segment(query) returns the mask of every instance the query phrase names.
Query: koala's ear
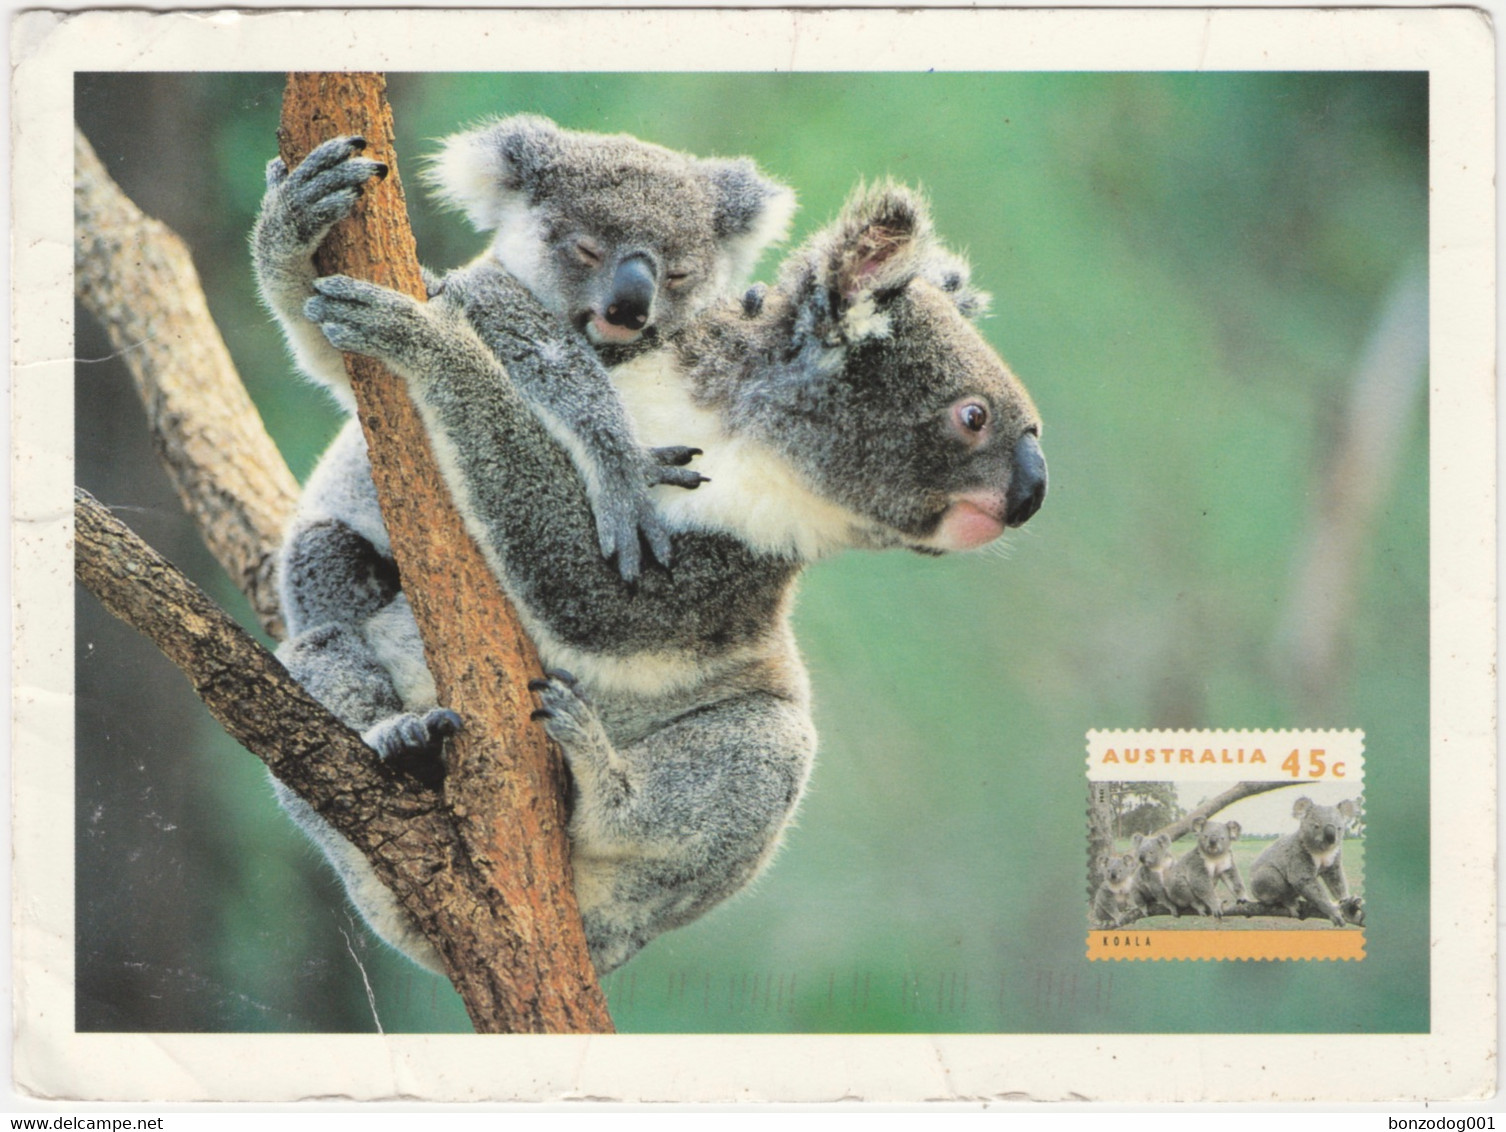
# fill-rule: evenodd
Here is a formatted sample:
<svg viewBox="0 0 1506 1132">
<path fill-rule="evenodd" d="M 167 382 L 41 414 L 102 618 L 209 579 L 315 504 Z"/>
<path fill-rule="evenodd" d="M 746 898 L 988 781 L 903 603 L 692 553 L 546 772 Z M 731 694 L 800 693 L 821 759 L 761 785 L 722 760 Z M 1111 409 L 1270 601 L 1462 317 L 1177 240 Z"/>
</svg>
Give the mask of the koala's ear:
<svg viewBox="0 0 1506 1132">
<path fill-rule="evenodd" d="M 749 158 L 710 159 L 697 162 L 697 168 L 710 185 L 713 211 L 713 229 L 728 265 L 728 276 L 735 286 L 751 272 L 761 254 L 769 245 L 786 237 L 797 205 L 795 192 L 787 186 L 764 176 Z"/>
<path fill-rule="evenodd" d="M 1300 819 L 1312 808 L 1313 802 L 1309 799 L 1305 797 L 1299 799 L 1294 803 L 1292 812 L 1294 817 Z"/>
<path fill-rule="evenodd" d="M 847 306 L 853 306 L 865 299 L 903 286 L 920 272 L 930 241 L 930 217 L 924 203 L 916 193 L 897 185 L 888 184 L 860 191 L 847 203 L 835 229 L 825 265 L 827 287 Z"/>
<path fill-rule="evenodd" d="M 1143 842 L 1148 839 L 1142 834 L 1137 832 L 1132 835 L 1132 844 L 1137 850 Z"/>
<path fill-rule="evenodd" d="M 1235 840 L 1239 838 L 1242 827 L 1237 821 L 1229 821 L 1226 824 L 1230 839 Z"/>
<path fill-rule="evenodd" d="M 1191 829 L 1195 832 L 1201 832 L 1207 821 L 1206 817 L 1200 816 L 1191 822 Z"/>
<path fill-rule="evenodd" d="M 789 293 L 825 303 L 828 314 L 837 316 L 867 300 L 880 300 L 886 292 L 896 292 L 920 272 L 931 245 L 929 216 L 921 197 L 900 185 L 887 184 L 855 190 L 834 223 L 817 233 L 785 264 L 780 285 Z"/>
<path fill-rule="evenodd" d="M 1338 810 L 1343 817 L 1352 821 L 1359 814 L 1359 806 L 1357 800 L 1346 800 L 1340 802 L 1337 807 Z"/>
<path fill-rule="evenodd" d="M 440 205 L 462 211 L 479 231 L 490 231 L 500 227 L 509 212 L 529 203 L 532 189 L 540 170 L 555 158 L 566 139 L 559 127 L 547 119 L 532 115 L 518 115 L 493 121 L 443 139 L 440 150 L 426 162 L 420 174 Z"/>
</svg>

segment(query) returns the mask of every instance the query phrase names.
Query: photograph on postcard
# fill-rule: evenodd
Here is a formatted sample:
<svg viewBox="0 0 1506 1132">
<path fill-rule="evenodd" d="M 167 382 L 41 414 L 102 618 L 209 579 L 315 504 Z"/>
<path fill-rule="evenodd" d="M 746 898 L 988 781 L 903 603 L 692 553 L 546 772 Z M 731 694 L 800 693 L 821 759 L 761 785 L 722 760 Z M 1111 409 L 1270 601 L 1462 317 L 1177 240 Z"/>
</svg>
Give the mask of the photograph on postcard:
<svg viewBox="0 0 1506 1132">
<path fill-rule="evenodd" d="M 424 408 L 452 490 L 544 653 L 530 705 L 569 765 L 575 886 L 613 1023 L 621 1033 L 1423 1032 L 1429 1030 L 1429 75 L 1423 71 L 1212 73 L 390 73 L 394 151 L 337 140 L 299 166 L 276 163 L 283 74 L 78 73 L 74 116 L 104 175 L 187 244 L 215 325 L 278 451 L 307 493 L 282 557 L 282 622 L 265 618 L 210 555 L 163 471 L 150 417 L 94 312 L 78 310 L 74 414 L 78 483 L 210 592 L 285 663 L 415 791 L 443 789 L 442 750 L 461 719 L 435 698 L 374 504 L 335 344 L 452 382 Z M 345 842 L 224 733 L 177 670 L 81 588 L 76 607 L 75 1025 L 79 1031 L 468 1032 L 471 1023 L 432 943 Z M 314 284 L 313 245 L 392 165 L 399 169 L 431 297 L 427 308 L 342 282 Z M 1125 750 L 1204 749 L 1213 729 L 1239 729 L 1258 764 L 1130 763 Z M 1310 752 L 1349 743 L 1351 779 L 1311 778 Z M 1119 745 L 1118 762 L 1090 765 L 1085 829 L 1083 737 Z M 1137 962 L 1169 949 L 1241 962 Z M 522 400 L 483 393 L 504 372 Z"/>
</svg>

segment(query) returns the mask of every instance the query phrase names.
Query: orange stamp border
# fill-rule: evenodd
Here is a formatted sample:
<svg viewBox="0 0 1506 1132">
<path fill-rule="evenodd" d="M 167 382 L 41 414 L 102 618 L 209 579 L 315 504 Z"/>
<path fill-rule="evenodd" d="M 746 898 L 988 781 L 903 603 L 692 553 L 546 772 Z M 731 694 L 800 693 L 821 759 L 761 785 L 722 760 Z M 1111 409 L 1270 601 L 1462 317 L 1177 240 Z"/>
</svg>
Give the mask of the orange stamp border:
<svg viewBox="0 0 1506 1132">
<path fill-rule="evenodd" d="M 1364 732 L 1357 730 L 1095 730 L 1087 733 L 1088 824 L 1087 957 L 1091 961 L 1364 960 L 1366 953 L 1363 896 L 1363 806 Z M 1247 886 L 1254 866 L 1298 831 L 1298 817 L 1315 807 L 1335 807 L 1348 822 L 1330 859 L 1338 861 L 1346 899 L 1327 889 L 1346 922 L 1341 928 L 1304 898 L 1294 903 L 1297 914 L 1273 908 L 1265 926 L 1243 926 L 1254 894 Z M 1223 855 L 1204 857 L 1188 821 L 1201 813 L 1208 824 L 1223 823 L 1232 837 Z M 1219 906 L 1212 913 L 1187 905 L 1193 891 L 1184 879 L 1169 880 L 1179 868 L 1181 877 L 1195 876 L 1200 865 L 1212 876 Z M 1175 819 L 1132 840 L 1124 826 L 1143 825 L 1159 805 Z M 1161 831 L 1174 835 L 1170 849 L 1135 851 Z M 1344 867 L 1343 850 L 1352 844 L 1350 863 L 1360 856 L 1359 869 Z M 1118 858 L 1122 866 L 1109 874 L 1103 867 L 1106 858 Z M 1140 862 L 1160 856 L 1163 863 L 1147 870 Z"/>
</svg>

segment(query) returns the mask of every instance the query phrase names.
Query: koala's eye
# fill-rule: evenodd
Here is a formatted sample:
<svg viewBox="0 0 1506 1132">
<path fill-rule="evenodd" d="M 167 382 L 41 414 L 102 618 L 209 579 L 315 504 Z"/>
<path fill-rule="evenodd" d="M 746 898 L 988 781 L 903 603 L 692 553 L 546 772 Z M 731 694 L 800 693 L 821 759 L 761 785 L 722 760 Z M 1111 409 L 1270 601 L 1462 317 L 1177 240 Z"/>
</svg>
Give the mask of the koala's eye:
<svg viewBox="0 0 1506 1132">
<path fill-rule="evenodd" d="M 587 241 L 577 241 L 575 248 L 576 255 L 583 264 L 592 268 L 601 266 L 604 258 L 594 245 Z"/>
<path fill-rule="evenodd" d="M 666 285 L 671 288 L 676 288 L 685 284 L 690 279 L 690 273 L 683 271 L 677 272 L 671 271 L 666 273 Z"/>
<path fill-rule="evenodd" d="M 966 434 L 978 435 L 984 431 L 989 421 L 988 407 L 980 401 L 970 399 L 958 403 L 952 407 L 952 419 L 957 428 Z"/>
</svg>

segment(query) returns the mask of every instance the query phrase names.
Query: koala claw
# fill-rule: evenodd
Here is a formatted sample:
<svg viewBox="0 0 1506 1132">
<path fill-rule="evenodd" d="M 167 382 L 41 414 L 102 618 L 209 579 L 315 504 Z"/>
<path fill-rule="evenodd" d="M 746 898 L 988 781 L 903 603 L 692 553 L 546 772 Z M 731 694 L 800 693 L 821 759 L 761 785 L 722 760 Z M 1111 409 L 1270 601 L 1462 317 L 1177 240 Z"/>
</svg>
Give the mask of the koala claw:
<svg viewBox="0 0 1506 1132">
<path fill-rule="evenodd" d="M 390 170 L 384 163 L 356 157 L 365 147 L 365 139 L 337 137 L 318 146 L 292 171 L 280 157 L 269 162 L 265 173 L 269 192 L 262 209 L 264 233 L 274 247 L 279 240 L 288 241 L 276 255 L 308 254 L 333 224 L 349 214 L 359 196 L 360 186 L 374 177 L 384 179 Z"/>
<path fill-rule="evenodd" d="M 694 447 L 682 446 L 663 446 L 649 449 L 650 455 L 659 463 L 663 465 L 683 466 L 689 463 L 692 458 L 703 454 L 703 450 Z"/>
<path fill-rule="evenodd" d="M 673 467 L 661 467 L 656 478 L 657 483 L 693 490 L 703 483 L 710 482 L 710 478 L 692 469 Z"/>
<path fill-rule="evenodd" d="M 570 749 L 596 740 L 605 741 L 595 711 L 575 687 L 575 678 L 569 673 L 562 670 L 551 670 L 544 679 L 531 681 L 530 688 L 539 696 L 540 707 L 532 713 L 532 718 L 542 722 L 546 733 L 562 746 L 568 755 Z"/>
<path fill-rule="evenodd" d="M 661 484 L 689 489 L 694 489 L 704 482 L 709 482 L 709 478 L 685 467 L 693 458 L 703 454 L 702 449 L 686 446 L 668 446 L 648 449 L 651 460 L 649 471 L 650 484 Z"/>
<path fill-rule="evenodd" d="M 443 740 L 463 730 L 463 722 L 460 716 L 450 709 L 437 708 L 423 714 L 403 713 L 389 718 L 367 730 L 362 737 L 385 761 L 412 755 L 437 755 L 442 749 Z"/>
<path fill-rule="evenodd" d="M 636 582 L 642 570 L 642 545 L 646 543 L 653 558 L 666 568 L 670 565 L 671 539 L 645 492 L 625 492 L 603 493 L 592 501 L 597 518 L 598 544 L 604 558 L 616 558 L 618 571 L 624 582 Z"/>
<path fill-rule="evenodd" d="M 380 286 L 341 275 L 316 278 L 312 284 L 315 295 L 304 303 L 304 315 L 318 326 L 332 345 L 341 350 L 373 356 L 388 363 L 397 361 L 425 341 L 425 335 L 432 325 L 427 308 L 407 296 Z"/>
</svg>

